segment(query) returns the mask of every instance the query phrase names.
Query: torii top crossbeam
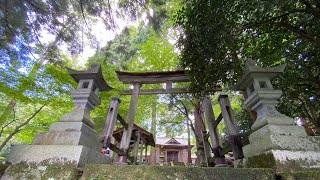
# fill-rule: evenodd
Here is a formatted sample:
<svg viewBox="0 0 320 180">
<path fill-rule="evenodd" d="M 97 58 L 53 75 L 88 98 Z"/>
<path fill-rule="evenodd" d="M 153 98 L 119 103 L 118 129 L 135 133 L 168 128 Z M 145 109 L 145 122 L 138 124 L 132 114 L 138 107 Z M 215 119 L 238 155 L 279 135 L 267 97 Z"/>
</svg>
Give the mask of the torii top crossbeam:
<svg viewBox="0 0 320 180">
<path fill-rule="evenodd" d="M 143 84 L 154 84 L 172 82 L 170 83 L 183 82 L 188 82 L 190 81 L 189 77 L 185 74 L 185 71 L 174 71 L 154 72 L 124 72 L 116 71 L 119 80 L 126 84 L 133 84 L 134 81 L 138 81 Z"/>
<path fill-rule="evenodd" d="M 172 94 L 183 93 L 187 93 L 191 92 L 188 89 L 184 88 L 172 88 L 172 83 L 183 82 L 190 82 L 190 78 L 185 74 L 185 71 L 175 71 L 153 72 L 124 72 L 116 71 L 119 80 L 123 82 L 125 84 L 135 84 L 133 83 L 138 82 L 142 85 L 143 84 L 156 84 L 165 83 L 167 88 L 163 89 L 156 89 L 140 90 L 139 94 Z M 120 94 L 123 95 L 131 95 L 133 91 L 130 90 L 126 91 L 121 91 Z"/>
</svg>

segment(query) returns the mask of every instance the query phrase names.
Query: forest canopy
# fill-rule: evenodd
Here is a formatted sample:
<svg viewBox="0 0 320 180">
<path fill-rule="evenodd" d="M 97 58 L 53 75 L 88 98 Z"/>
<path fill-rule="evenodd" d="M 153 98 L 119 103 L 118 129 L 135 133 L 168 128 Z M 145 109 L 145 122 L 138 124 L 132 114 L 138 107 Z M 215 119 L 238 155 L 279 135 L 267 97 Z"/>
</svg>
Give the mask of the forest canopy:
<svg viewBox="0 0 320 180">
<path fill-rule="evenodd" d="M 118 81 L 115 71 L 157 71 L 186 70 L 191 80 L 191 84 L 180 84 L 176 86 L 191 88 L 193 95 L 179 96 L 142 96 L 139 101 L 137 116 L 137 123 L 153 132 L 168 136 L 185 134 L 185 125 L 192 126 L 189 114 L 194 113 L 200 103 L 195 97 L 210 95 L 214 101 L 214 112 L 218 115 L 220 111 L 216 101 L 218 94 L 213 91 L 217 85 L 223 86 L 223 92 L 229 95 L 242 131 L 247 133 L 252 122 L 247 111 L 244 107 L 242 97 L 230 90 L 243 73 L 244 63 L 249 59 L 253 59 L 258 66 L 271 67 L 287 63 L 285 73 L 273 81 L 275 86 L 283 91 L 278 107 L 279 111 L 293 118 L 299 117 L 307 121 L 310 127 L 315 127 L 320 133 L 320 3 L 315 0 L 251 1 L 229 0 L 152 0 L 122 0 L 118 1 L 86 0 L 0 0 L 0 120 L 0 149 L 4 156 L 10 142 L 30 143 L 35 133 L 39 131 L 46 131 L 52 122 L 56 121 L 73 107 L 69 92 L 77 86 L 64 67 L 79 69 L 89 68 L 94 63 L 101 63 L 104 78 L 116 90 L 100 94 L 101 104 L 91 114 L 98 132 L 102 131 L 105 122 L 106 110 L 112 97 L 122 98 L 120 113 L 125 118 L 131 97 L 120 96 L 118 91 L 130 88 Z M 113 39 L 102 45 L 93 29 L 98 26 L 103 28 L 110 34 L 116 34 Z M 96 52 L 93 56 L 87 59 L 83 67 L 80 62 L 80 57 L 84 52 L 87 45 Z M 144 86 L 143 88 L 161 88 L 161 84 L 157 86 Z M 119 30 L 120 22 L 125 22 L 125 27 Z M 155 120 L 160 126 L 155 127 Z M 220 131 L 223 135 L 223 124 Z"/>
</svg>

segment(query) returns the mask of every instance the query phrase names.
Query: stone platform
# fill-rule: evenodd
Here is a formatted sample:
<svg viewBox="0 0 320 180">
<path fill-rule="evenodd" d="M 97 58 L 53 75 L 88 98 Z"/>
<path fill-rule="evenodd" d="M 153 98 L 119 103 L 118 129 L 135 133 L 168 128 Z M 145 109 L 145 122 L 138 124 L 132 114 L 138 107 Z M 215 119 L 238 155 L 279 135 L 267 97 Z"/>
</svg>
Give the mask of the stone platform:
<svg viewBox="0 0 320 180">
<path fill-rule="evenodd" d="M 8 167 L 6 173 L 1 179 L 4 180 L 27 179 L 59 179 L 64 180 L 77 179 L 90 180 L 94 179 L 105 180 L 115 179 L 138 180 L 150 179 L 155 180 L 173 179 L 180 180 L 202 180 L 206 179 L 215 180 L 247 180 L 251 179 L 260 180 L 291 180 L 295 179 L 308 180 L 320 180 L 320 171 L 300 171 L 292 173 L 275 173 L 270 169 L 256 168 L 250 169 L 242 168 L 244 169 L 228 168 L 229 167 L 221 168 L 186 167 L 156 166 L 122 166 L 102 164 L 87 164 L 82 168 L 75 168 L 74 166 L 66 165 L 46 165 L 24 164 L 15 164 Z"/>
<path fill-rule="evenodd" d="M 106 163 L 111 164 L 111 159 L 97 151 L 92 149 L 85 146 L 77 145 L 79 146 L 63 145 L 17 145 L 12 147 L 11 151 L 7 160 L 10 163 L 14 164 L 18 163 L 22 163 L 47 164 L 45 165 L 55 164 L 66 165 L 64 164 L 79 166 L 83 166 L 88 163 L 93 164 L 101 164 Z"/>
</svg>

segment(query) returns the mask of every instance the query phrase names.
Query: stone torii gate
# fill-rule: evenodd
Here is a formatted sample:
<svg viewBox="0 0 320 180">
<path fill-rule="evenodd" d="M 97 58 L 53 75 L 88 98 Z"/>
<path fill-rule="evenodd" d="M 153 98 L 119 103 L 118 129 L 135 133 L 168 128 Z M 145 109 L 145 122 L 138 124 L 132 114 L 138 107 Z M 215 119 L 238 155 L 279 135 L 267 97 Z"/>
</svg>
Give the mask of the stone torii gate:
<svg viewBox="0 0 320 180">
<path fill-rule="evenodd" d="M 120 94 L 123 95 L 131 95 L 131 100 L 128 114 L 126 120 L 127 128 L 124 129 L 120 145 L 120 149 L 123 153 L 119 154 L 118 158 L 116 160 L 116 164 L 127 164 L 127 156 L 131 138 L 133 130 L 134 122 L 138 101 L 138 96 L 148 94 L 171 94 L 190 93 L 189 89 L 183 88 L 173 88 L 172 84 L 180 82 L 190 82 L 189 78 L 184 71 L 151 72 L 122 72 L 116 71 L 119 80 L 126 84 L 133 84 L 133 90 L 121 91 Z M 230 133 L 232 148 L 236 155 L 239 154 L 238 158 L 242 158 L 242 146 L 238 143 L 234 143 L 235 138 L 239 141 L 237 134 L 239 133 L 235 121 L 231 107 L 227 96 L 220 96 L 219 101 L 220 105 L 223 112 L 219 117 L 221 116 L 220 120 L 221 122 L 222 116 L 227 125 L 228 132 Z M 220 122 L 215 122 L 211 103 L 206 97 L 205 99 L 205 107 L 207 123 L 209 128 L 209 133 L 213 146 L 213 150 L 215 157 L 216 164 L 220 166 L 225 166 L 222 164 L 225 164 L 224 157 L 221 153 L 221 143 L 217 132 L 216 125 Z M 206 133 L 203 133 L 204 149 L 206 162 L 207 166 L 210 158 L 210 149 Z M 161 83 L 165 83 L 166 87 L 162 89 L 152 89 L 144 90 L 140 89 L 143 84 L 159 84 Z M 221 89 L 218 88 L 213 90 L 217 91 Z M 208 107 L 211 106 L 211 109 Z M 212 111 L 211 113 L 208 111 Z"/>
<path fill-rule="evenodd" d="M 133 84 L 133 89 L 128 91 L 124 91 L 119 94 L 126 95 L 130 95 L 131 93 L 131 98 L 130 105 L 126 121 L 128 127 L 124 130 L 120 145 L 120 149 L 123 151 L 123 155 L 119 155 L 116 161 L 116 164 L 127 164 L 127 155 L 130 144 L 130 139 L 131 139 L 134 122 L 138 101 L 138 96 L 141 94 L 164 94 L 185 93 L 189 92 L 188 90 L 183 88 L 175 89 L 172 88 L 172 83 L 183 82 L 187 82 L 191 81 L 184 71 L 160 72 L 146 72 L 142 73 L 122 72 L 116 71 L 117 75 L 120 81 L 121 81 L 125 84 Z M 158 84 L 161 83 L 165 83 L 167 88 L 163 89 L 142 90 L 140 89 L 143 84 Z"/>
</svg>

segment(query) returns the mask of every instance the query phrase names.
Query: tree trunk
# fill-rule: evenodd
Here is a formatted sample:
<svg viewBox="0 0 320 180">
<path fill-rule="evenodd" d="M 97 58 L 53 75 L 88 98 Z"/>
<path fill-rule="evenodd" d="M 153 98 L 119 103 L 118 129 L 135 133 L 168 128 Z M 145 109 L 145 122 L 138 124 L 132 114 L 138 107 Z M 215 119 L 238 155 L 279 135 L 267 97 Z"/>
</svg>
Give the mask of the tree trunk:
<svg viewBox="0 0 320 180">
<path fill-rule="evenodd" d="M 206 164 L 205 157 L 205 153 L 203 147 L 203 141 L 201 137 L 202 137 L 202 131 L 206 129 L 205 128 L 201 113 L 201 107 L 200 102 L 197 102 L 194 113 L 194 117 L 195 123 L 194 122 L 195 129 L 195 133 L 197 141 L 197 145 L 196 143 L 197 149 L 197 159 L 198 165 L 202 166 Z"/>
<path fill-rule="evenodd" d="M 190 134 L 191 136 L 190 131 L 190 126 L 188 118 L 187 120 L 187 126 L 188 140 L 188 163 L 192 163 L 191 152 L 191 141 Z"/>
</svg>

